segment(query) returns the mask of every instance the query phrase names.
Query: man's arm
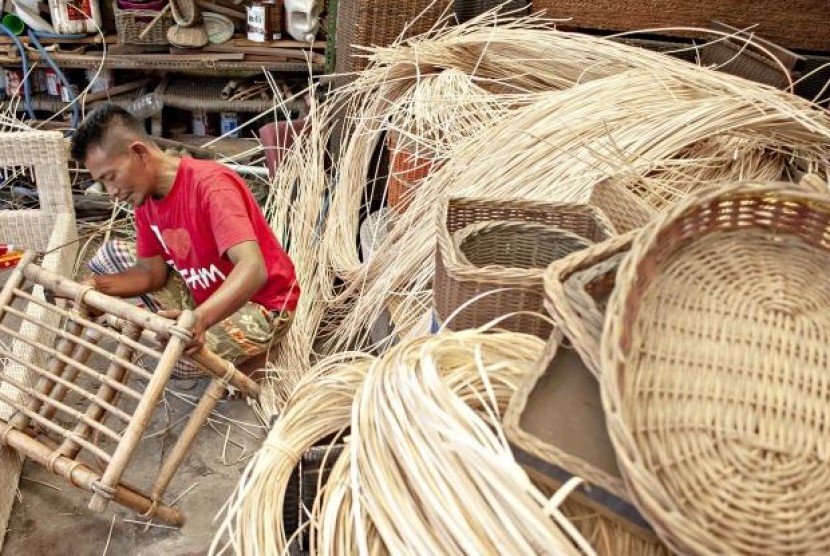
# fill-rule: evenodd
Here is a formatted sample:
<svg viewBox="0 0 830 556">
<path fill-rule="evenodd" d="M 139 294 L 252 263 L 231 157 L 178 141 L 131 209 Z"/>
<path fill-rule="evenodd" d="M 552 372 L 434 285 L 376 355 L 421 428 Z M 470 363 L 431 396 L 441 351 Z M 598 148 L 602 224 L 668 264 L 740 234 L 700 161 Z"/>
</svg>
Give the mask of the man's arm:
<svg viewBox="0 0 830 556">
<path fill-rule="evenodd" d="M 99 292 L 118 297 L 132 297 L 161 289 L 167 281 L 169 269 L 163 257 L 157 256 L 149 258 L 138 258 L 134 266 L 121 273 L 106 275 L 94 275 L 87 282 Z"/>
<path fill-rule="evenodd" d="M 267 273 L 265 264 L 259 244 L 255 241 L 245 241 L 235 245 L 227 250 L 227 256 L 234 265 L 233 269 L 219 288 L 194 311 L 197 321 L 193 331 L 194 339 L 188 347 L 188 352 L 193 352 L 201 348 L 204 342 L 204 334 L 207 329 L 223 320 L 234 313 L 246 304 L 265 284 L 267 280 Z"/>
</svg>

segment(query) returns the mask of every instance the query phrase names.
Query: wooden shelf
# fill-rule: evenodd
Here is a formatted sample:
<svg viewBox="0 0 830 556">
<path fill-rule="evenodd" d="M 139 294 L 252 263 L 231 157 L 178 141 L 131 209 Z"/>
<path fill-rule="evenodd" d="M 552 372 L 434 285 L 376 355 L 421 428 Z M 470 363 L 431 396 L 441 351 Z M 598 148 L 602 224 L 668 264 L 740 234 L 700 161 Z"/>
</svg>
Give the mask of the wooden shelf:
<svg viewBox="0 0 830 556">
<path fill-rule="evenodd" d="M 34 110 L 53 112 L 57 112 L 62 110 L 67 107 L 69 103 L 62 101 L 58 98 L 50 96 L 44 93 L 32 94 L 32 106 Z M 147 89 L 143 89 L 115 96 L 108 100 L 108 101 L 124 107 L 140 96 L 149 92 Z M 24 106 L 21 98 L 20 102 L 14 102 L 16 111 L 20 112 L 24 110 Z M 96 103 L 87 103 L 87 106 L 91 106 Z M 108 99 L 104 99 L 96 102 L 101 102 Z"/>
</svg>

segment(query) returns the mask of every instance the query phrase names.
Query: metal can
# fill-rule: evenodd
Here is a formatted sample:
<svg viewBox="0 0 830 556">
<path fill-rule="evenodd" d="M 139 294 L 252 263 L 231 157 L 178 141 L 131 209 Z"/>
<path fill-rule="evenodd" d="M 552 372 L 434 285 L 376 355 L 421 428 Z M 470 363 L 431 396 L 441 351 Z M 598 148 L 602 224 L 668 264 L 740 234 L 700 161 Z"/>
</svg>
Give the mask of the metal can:
<svg viewBox="0 0 830 556">
<path fill-rule="evenodd" d="M 46 91 L 49 96 L 56 97 L 61 97 L 60 88 L 60 82 L 57 73 L 52 68 L 48 68 L 45 70 L 46 86 Z"/>
<path fill-rule="evenodd" d="M 238 117 L 236 112 L 222 112 L 220 115 L 220 135 L 224 136 L 228 133 L 227 137 L 236 138 L 238 137 L 238 130 L 236 129 L 238 125 Z"/>
<path fill-rule="evenodd" d="M 257 0 L 254 4 L 247 6 L 247 36 L 248 40 L 258 42 L 266 42 L 270 40 L 273 33 L 272 26 L 273 22 L 271 14 L 273 7 L 272 5 L 263 3 Z"/>
<path fill-rule="evenodd" d="M 23 89 L 23 74 L 22 70 L 5 68 L 4 70 L 5 80 L 5 88 L 7 96 L 11 97 L 14 96 L 22 95 Z"/>
<path fill-rule="evenodd" d="M 33 93 L 39 93 L 46 92 L 47 90 L 46 73 L 41 69 L 35 69 L 30 72 L 31 85 Z"/>
</svg>

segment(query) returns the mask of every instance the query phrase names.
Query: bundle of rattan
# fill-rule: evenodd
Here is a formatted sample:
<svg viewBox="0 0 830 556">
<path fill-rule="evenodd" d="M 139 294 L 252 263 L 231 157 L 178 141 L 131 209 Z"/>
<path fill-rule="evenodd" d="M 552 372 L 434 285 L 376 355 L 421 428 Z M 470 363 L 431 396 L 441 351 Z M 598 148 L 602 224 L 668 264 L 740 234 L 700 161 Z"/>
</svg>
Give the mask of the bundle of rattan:
<svg viewBox="0 0 830 556">
<path fill-rule="evenodd" d="M 302 453 L 315 443 L 351 427 L 347 447 L 334 464 L 324 488 L 320 488 L 311 516 L 312 552 L 339 554 L 363 552 L 486 553 L 500 550 L 518 554 L 545 550 L 563 554 L 574 553 L 573 542 L 590 554 L 590 548 L 557 508 L 567 489 L 550 501 L 531 484 L 514 460 L 499 432 L 500 416 L 512 394 L 542 352 L 542 341 L 524 334 L 468 331 L 442 334 L 401 344 L 379 359 L 351 353 L 322 362 L 304 378 L 274 422 L 262 449 L 248 466 L 238 489 L 225 508 L 226 516 L 211 549 L 231 548 L 238 554 L 283 554 L 288 544 L 282 522 L 285 488 Z"/>
<path fill-rule="evenodd" d="M 797 98 L 752 85 L 726 90 L 709 89 L 706 83 L 696 83 L 693 73 L 682 78 L 639 70 L 541 96 L 539 100 L 459 146 L 446 161 L 419 185 L 419 192 L 407 209 L 395 222 L 373 258 L 344 279 L 360 297 L 345 299 L 347 316 L 334 335 L 334 349 L 361 338 L 367 317 L 370 323 L 393 294 L 405 307 L 398 312 L 411 322 L 421 319 L 421 292 L 428 291 L 432 279 L 433 231 L 428 223 L 438 201 L 447 194 L 457 196 L 522 198 L 586 203 L 597 200 L 596 189 L 612 184 L 626 195 L 637 198 L 647 218 L 694 190 L 722 181 L 751 176 L 758 179 L 780 179 L 788 177 L 790 163 L 821 164 L 830 141 L 830 121 L 825 114 Z M 601 202 L 610 209 L 621 207 L 614 195 L 604 195 Z M 333 238 L 327 234 L 325 250 L 329 256 L 340 242 L 328 243 Z M 633 226 L 631 220 L 621 220 L 625 229 Z M 410 294 L 414 305 L 406 307 Z"/>
<path fill-rule="evenodd" d="M 602 339 L 603 402 L 620 469 L 639 507 L 670 547 L 682 553 L 826 553 L 830 547 L 830 531 L 826 519 L 830 473 L 828 469 L 828 364 L 830 357 L 830 254 L 827 239 L 830 229 L 830 196 L 783 184 L 760 185 L 747 182 L 694 196 L 661 216 L 639 234 L 619 269 Z"/>
</svg>

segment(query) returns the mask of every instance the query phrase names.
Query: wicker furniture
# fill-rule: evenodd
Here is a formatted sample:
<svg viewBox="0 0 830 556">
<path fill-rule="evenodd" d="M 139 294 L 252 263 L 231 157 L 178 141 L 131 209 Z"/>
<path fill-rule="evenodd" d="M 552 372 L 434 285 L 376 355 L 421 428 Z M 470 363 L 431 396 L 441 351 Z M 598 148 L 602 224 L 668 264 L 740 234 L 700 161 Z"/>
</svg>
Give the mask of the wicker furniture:
<svg viewBox="0 0 830 556">
<path fill-rule="evenodd" d="M 599 212 L 585 205 L 547 203 L 520 200 L 471 199 L 450 199 L 439 212 L 435 275 L 433 287 L 436 319 L 454 330 L 479 327 L 499 318 L 499 328 L 533 334 L 546 339 L 550 332 L 550 324 L 536 314 L 542 310 L 544 268 L 555 259 L 591 243 L 605 239 L 613 229 Z M 458 232 L 468 226 L 483 223 L 487 225 L 472 227 L 456 236 Z"/>
<path fill-rule="evenodd" d="M 625 481 L 638 506 L 667 544 L 680 553 L 827 553 L 830 548 L 830 528 L 827 521 L 830 444 L 830 382 L 828 376 L 830 354 L 830 197 L 786 184 L 747 184 L 697 194 L 660 216 L 637 236 L 617 275 L 617 286 L 611 297 L 602 341 L 603 399 L 609 431 Z"/>
<path fill-rule="evenodd" d="M 16 339 L 15 349 L 0 348 L 0 354 L 17 365 L 0 373 L 0 400 L 4 409 L 0 423 L 0 441 L 80 488 L 93 492 L 89 508 L 101 512 L 111 499 L 142 514 L 181 526 L 185 518 L 180 512 L 163 504 L 163 495 L 199 430 L 229 385 L 240 389 L 246 396 L 258 397 L 259 387 L 224 360 L 204 350 L 194 357 L 213 378 L 162 466 L 149 494 L 122 482 L 122 478 L 160 400 L 174 367 L 189 339 L 194 315 L 185 311 L 176 323 L 116 298 L 110 297 L 34 264 L 35 253 L 27 252 L 0 292 L 0 331 Z M 161 351 L 139 341 L 144 336 L 159 337 L 169 338 Z M 144 356 L 158 362 L 149 371 L 133 363 L 135 356 Z M 37 362 L 32 354 L 46 354 L 46 363 Z M 104 364 L 98 367 L 90 360 L 97 357 Z M 22 323 L 18 331 L 14 323 L 18 319 Z M 27 282 L 35 286 L 30 294 Z"/>
<path fill-rule="evenodd" d="M 78 237 L 67 162 L 69 157 L 68 144 L 60 132 L 26 132 L 0 133 L 0 165 L 6 172 L 33 172 L 39 199 L 39 209 L 0 210 L 0 241 L 45 253 L 41 265 L 64 276 L 71 276 L 78 250 L 77 244 L 72 241 Z M 0 455 L 0 524 L 4 532 L 13 505 L 21 467 L 21 459 L 12 450 L 1 450 Z M 8 372 L 24 375 L 25 369 L 11 361 L 6 367 Z M 28 329 L 27 333 L 44 341 L 48 340 L 49 332 Z M 29 352 L 30 360 L 40 364 L 45 363 L 45 353 Z M 25 350 L 25 345 L 13 340 L 10 345 L 14 351 Z M 57 324 L 57 319 L 53 318 L 52 324 Z"/>
</svg>

